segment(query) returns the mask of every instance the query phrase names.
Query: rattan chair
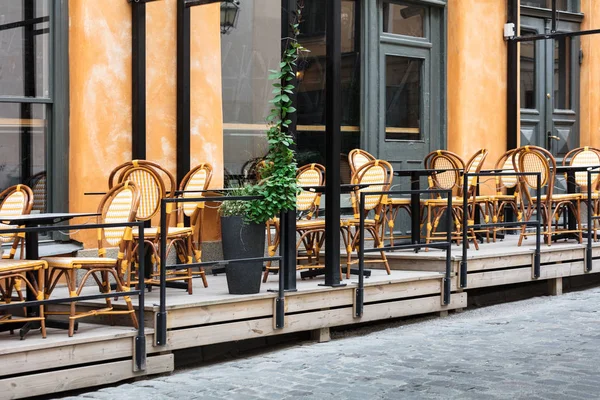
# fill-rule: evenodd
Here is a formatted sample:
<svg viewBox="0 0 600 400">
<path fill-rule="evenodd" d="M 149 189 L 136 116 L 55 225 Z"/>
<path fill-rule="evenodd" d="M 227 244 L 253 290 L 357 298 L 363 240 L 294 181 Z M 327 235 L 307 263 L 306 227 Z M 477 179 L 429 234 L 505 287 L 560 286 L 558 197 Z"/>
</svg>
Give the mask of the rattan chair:
<svg viewBox="0 0 600 400">
<path fill-rule="evenodd" d="M 463 210 L 463 196 L 462 177 L 465 170 L 464 163 L 460 157 L 454 153 L 443 150 L 438 150 L 427 155 L 424 162 L 427 169 L 440 172 L 432 172 L 428 178 L 430 189 L 453 191 L 451 214 L 454 222 L 454 230 L 451 237 L 459 243 L 462 239 L 461 226 L 464 212 L 468 213 L 467 220 L 473 224 L 474 213 L 477 209 L 476 204 L 473 198 L 475 185 L 470 184 L 467 190 L 469 210 Z M 447 211 L 448 199 L 436 193 L 428 199 L 421 200 L 421 206 L 425 209 L 426 225 L 426 235 L 425 239 L 427 244 L 435 240 L 446 240 L 446 233 L 437 231 L 442 215 Z M 473 241 L 475 248 L 479 249 L 474 229 L 468 229 L 468 239 Z"/>
<path fill-rule="evenodd" d="M 33 204 L 32 211 L 43 213 L 47 212 L 47 179 L 46 170 L 38 173 L 31 177 L 28 181 L 28 185 L 30 186 L 33 193 Z"/>
<path fill-rule="evenodd" d="M 352 184 L 369 186 L 359 188 L 351 193 L 351 197 L 354 214 L 352 218 L 341 218 L 341 234 L 346 250 L 347 255 L 346 266 L 346 277 L 349 278 L 351 265 L 357 263 L 359 260 L 352 260 L 352 255 L 358 248 L 361 233 L 359 230 L 361 212 L 365 216 L 364 227 L 373 239 L 375 248 L 383 248 L 383 238 L 379 235 L 382 230 L 384 208 L 386 204 L 386 195 L 378 194 L 365 196 L 364 204 L 359 205 L 360 193 L 379 192 L 389 190 L 393 175 L 393 168 L 388 162 L 381 160 L 371 160 L 360 167 L 353 173 Z M 381 249 L 381 259 L 365 259 L 365 263 L 382 263 L 389 275 L 391 273 L 385 250 Z M 368 218 L 370 213 L 374 213 L 372 218 Z"/>
<path fill-rule="evenodd" d="M 556 170 L 556 161 L 548 150 L 535 146 L 524 146 L 513 153 L 513 165 L 517 171 L 525 173 L 539 173 L 541 177 L 541 188 L 547 192 L 541 196 L 540 207 L 543 225 L 541 234 L 545 236 L 547 245 L 551 245 L 553 235 L 558 233 L 565 234 L 575 234 L 580 244 L 582 240 L 582 233 L 580 221 L 580 203 L 582 198 L 582 194 L 554 194 L 554 189 Z M 525 175 L 519 177 L 521 199 L 524 209 L 524 221 L 529 221 L 535 213 L 538 197 L 531 194 L 530 190 L 536 190 L 537 176 L 533 175 Z M 559 223 L 561 217 L 565 216 L 569 210 L 578 222 L 576 230 L 562 229 Z M 520 246 L 527 235 L 526 226 L 523 224 L 518 244 Z"/>
<path fill-rule="evenodd" d="M 306 264 L 297 264 L 297 270 L 323 268 L 319 263 L 319 254 L 325 230 L 324 220 L 317 218 L 320 204 L 321 194 L 314 190 L 301 190 L 297 196 L 296 205 L 297 214 L 296 231 L 299 236 L 296 247 L 298 261 L 306 260 Z M 325 168 L 319 164 L 314 163 L 301 167 L 297 172 L 296 178 L 298 187 L 317 186 L 323 186 L 325 182 Z M 278 218 L 274 218 L 267 222 L 267 239 L 269 255 L 275 256 L 280 240 L 280 222 Z M 279 270 L 269 261 L 266 265 L 263 282 L 267 281 L 269 272 Z M 304 247 L 303 253 L 299 250 Z"/>
<path fill-rule="evenodd" d="M 117 183 L 130 180 L 136 183 L 140 190 L 141 197 L 140 204 L 136 219 L 140 221 L 150 221 L 160 213 L 161 198 L 173 198 L 176 188 L 175 179 L 171 173 L 156 163 L 144 160 L 134 160 L 115 167 L 109 178 L 109 185 L 113 184 L 114 177 L 118 175 Z M 166 213 L 167 217 L 166 224 L 168 228 L 167 237 L 167 253 L 174 249 L 179 260 L 183 263 L 192 263 L 192 227 L 178 227 L 170 226 L 171 218 L 175 221 L 177 208 L 172 203 L 167 205 Z M 155 267 L 146 280 L 147 285 L 160 285 L 160 229 L 156 227 L 145 228 L 145 244 L 150 250 L 151 262 Z M 167 282 L 184 281 L 187 285 L 187 290 L 190 295 L 193 291 L 192 273 L 191 268 L 177 271 L 167 271 Z M 137 230 L 133 229 L 133 237 L 137 242 L 139 238 Z M 167 177 L 166 181 L 168 185 L 167 187 L 162 176 Z M 133 276 L 134 281 L 140 278 Z M 134 269 L 133 274 L 138 272 Z"/>
<path fill-rule="evenodd" d="M 198 263 L 202 261 L 202 228 L 204 217 L 205 202 L 184 202 L 178 209 L 178 220 L 177 227 L 181 228 L 185 226 L 184 217 L 188 217 L 190 221 L 190 226 L 193 232 L 191 237 L 192 243 L 192 253 Z M 204 197 L 204 191 L 207 190 L 212 178 L 213 172 L 211 165 L 202 163 L 191 170 L 185 175 L 180 184 L 179 190 L 185 192 L 180 196 L 183 198 L 191 198 Z M 198 272 L 192 272 L 192 275 L 200 275 L 203 282 L 204 287 L 208 286 L 204 270 L 201 266 Z M 183 245 L 187 240 L 187 235 L 183 241 L 179 240 L 174 242 L 178 245 Z M 180 254 L 185 253 L 181 249 Z"/>
<path fill-rule="evenodd" d="M 116 291 L 125 292 L 130 289 L 124 277 L 129 276 L 132 259 L 133 236 L 131 227 L 98 228 L 98 257 L 48 257 L 43 259 L 49 264 L 49 272 L 46 282 L 46 297 L 49 298 L 62 277 L 65 279 L 71 298 L 80 296 L 89 279 L 93 278 L 101 293 L 110 293 L 112 280 L 116 285 Z M 116 185 L 103 197 L 98 208 L 98 223 L 119 223 L 134 222 L 140 201 L 140 192 L 136 184 L 130 181 L 126 181 Z M 129 296 L 124 296 L 128 310 L 115 310 L 109 298 L 105 299 L 106 307 L 94 310 L 77 312 L 76 302 L 70 303 L 70 311 L 45 312 L 48 316 L 57 314 L 69 316 L 69 336 L 73 336 L 75 321 L 81 318 L 102 315 L 129 315 L 136 330 L 139 325 Z M 107 258 L 104 243 L 118 248 L 117 258 Z M 77 283 L 77 273 L 80 270 L 85 272 L 78 285 Z"/>
<path fill-rule="evenodd" d="M 480 195 L 478 190 L 481 185 L 479 177 L 475 176 L 468 180 L 468 184 L 466 191 L 469 201 L 469 210 L 470 220 L 474 221 L 476 215 L 483 216 L 485 223 L 488 223 L 493 212 L 493 205 L 488 195 Z M 481 172 L 484 162 L 488 155 L 488 150 L 483 148 L 476 151 L 466 164 L 465 172 L 472 174 L 477 174 Z M 484 228 L 486 229 L 475 230 L 476 233 L 485 233 L 487 240 L 489 244 L 489 237 L 490 229 Z M 459 193 L 459 196 L 463 196 L 465 192 L 463 187 L 463 193 Z"/>
<path fill-rule="evenodd" d="M 137 183 L 140 188 L 141 195 L 140 208 L 137 219 L 144 221 L 151 221 L 160 211 L 160 203 L 162 198 L 174 198 L 176 187 L 174 176 L 167 170 L 155 163 L 143 160 L 132 162 L 137 164 L 125 169 L 119 176 L 119 181 L 131 180 Z M 191 227 L 177 226 L 171 226 L 171 221 L 176 221 L 179 208 L 173 203 L 168 203 L 166 209 L 167 242 L 166 247 L 167 251 L 166 258 L 173 249 L 180 263 L 192 263 L 193 246 L 192 241 L 193 231 Z M 160 285 L 160 247 L 161 233 L 159 227 L 150 227 L 145 229 L 145 242 L 151 249 L 151 260 L 155 268 L 146 282 L 150 285 Z M 167 271 L 166 282 L 183 281 L 187 284 L 187 291 L 191 296 L 193 292 L 192 269 Z M 138 231 L 134 229 L 133 234 L 135 240 L 139 243 Z"/>
<path fill-rule="evenodd" d="M 392 198 L 386 195 L 383 200 L 385 205 L 384 214 L 384 222 L 382 225 L 381 237 L 383 240 L 388 239 L 390 240 L 390 245 L 394 246 L 394 241 L 396 237 L 394 233 L 395 221 L 400 210 L 404 210 L 410 218 L 412 214 L 411 211 L 411 201 L 407 198 Z M 368 162 L 376 159 L 373 155 L 361 149 L 352 149 L 348 155 L 348 162 L 350 166 L 352 174 L 353 174 L 361 167 Z M 385 232 L 389 230 L 389 236 L 385 236 Z"/>
<path fill-rule="evenodd" d="M 44 278 L 48 265 L 46 261 L 42 260 L 25 260 L 3 259 L 0 262 L 0 290 L 1 300 L 3 304 L 13 304 L 17 307 L 13 297 L 13 291 L 21 303 L 25 300 L 22 291 L 22 282 L 25 282 L 25 288 L 30 290 L 37 300 L 44 300 Z M 24 317 L 14 318 L 12 314 L 8 313 L 0 315 L 0 325 L 5 324 L 39 321 L 41 328 L 42 337 L 46 338 L 46 332 L 44 306 L 39 305 L 37 315 L 28 316 L 24 307 L 23 312 Z"/>
<path fill-rule="evenodd" d="M 31 189 L 25 185 L 15 185 L 4 190 L 0 195 L 1 202 L 0 205 L 0 216 L 12 216 L 25 215 L 29 214 L 32 209 L 34 202 L 34 195 Z M 20 258 L 24 258 L 23 248 L 25 237 L 25 233 L 7 233 L 5 234 L 0 234 L 0 243 L 12 243 L 9 253 L 1 255 L 3 259 L 13 259 L 19 246 L 21 247 Z M 12 227 L 0 224 L 0 227 L 6 229 Z"/>
<path fill-rule="evenodd" d="M 519 179 L 517 175 L 503 175 L 495 177 L 495 183 L 496 189 L 495 194 L 489 196 L 492 208 L 492 223 L 501 223 L 505 222 L 506 210 L 508 207 L 514 214 L 518 222 L 522 220 L 523 212 L 522 205 L 518 191 L 519 187 L 518 183 Z M 505 173 L 511 173 L 516 172 L 513 165 L 513 154 L 517 150 L 513 149 L 504 153 L 497 161 L 493 170 Z M 522 228 L 502 227 L 497 227 L 492 229 L 493 235 L 493 242 L 496 242 L 498 232 L 512 230 L 519 230 Z M 509 190 L 514 190 L 513 194 L 508 193 Z"/>
<path fill-rule="evenodd" d="M 571 150 L 563 159 L 563 166 L 567 165 L 575 167 L 596 167 L 600 166 L 600 150 L 592 147 L 586 146 Z M 593 216 L 596 217 L 600 212 L 599 189 L 600 179 L 599 181 L 600 173 L 592 173 L 592 198 L 591 196 Z M 578 171 L 574 173 L 575 183 L 579 188 L 581 193 L 582 201 L 588 202 L 588 175 L 586 171 Z M 593 225 L 591 229 L 594 229 L 594 240 L 597 240 L 597 229 L 600 221 L 593 219 Z"/>
</svg>

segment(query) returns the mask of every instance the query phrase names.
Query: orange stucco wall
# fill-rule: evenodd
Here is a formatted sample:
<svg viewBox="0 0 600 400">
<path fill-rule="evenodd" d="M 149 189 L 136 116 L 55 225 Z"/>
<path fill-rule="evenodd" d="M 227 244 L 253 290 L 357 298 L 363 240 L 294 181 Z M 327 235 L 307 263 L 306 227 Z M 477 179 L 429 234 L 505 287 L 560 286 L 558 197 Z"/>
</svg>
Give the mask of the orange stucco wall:
<svg viewBox="0 0 600 400">
<path fill-rule="evenodd" d="M 467 159 L 480 148 L 487 148 L 490 152 L 483 168 L 491 168 L 499 157 L 506 149 L 506 98 L 507 92 L 506 77 L 507 71 L 506 46 L 501 30 L 506 20 L 506 2 L 495 0 L 448 0 L 448 149 L 457 153 Z"/>
<path fill-rule="evenodd" d="M 580 102 L 580 123 L 581 145 L 588 145 L 600 147 L 600 35 L 581 36 L 581 47 L 584 55 L 581 67 L 580 78 L 581 91 Z M 596 0 L 581 0 L 581 10 L 585 15 L 581 30 L 600 29 L 600 2 Z"/>
<path fill-rule="evenodd" d="M 70 72 L 70 212 L 95 211 L 100 197 L 83 196 L 85 192 L 106 191 L 107 179 L 112 168 L 131 158 L 131 6 L 123 0 L 84 1 L 70 0 L 69 46 Z M 165 0 L 147 5 L 147 158 L 161 164 L 175 174 L 176 152 L 176 0 Z M 219 4 L 198 7 L 192 11 L 192 40 L 191 51 L 192 75 L 191 89 L 192 99 L 191 115 L 192 125 L 191 163 L 210 162 L 214 167 L 216 175 L 213 179 L 213 187 L 222 187 L 222 118 L 221 113 Z M 79 234 L 76 238 L 92 246 L 94 234 L 85 235 Z M 214 225 L 206 231 L 208 241 L 216 239 L 218 232 Z"/>
</svg>

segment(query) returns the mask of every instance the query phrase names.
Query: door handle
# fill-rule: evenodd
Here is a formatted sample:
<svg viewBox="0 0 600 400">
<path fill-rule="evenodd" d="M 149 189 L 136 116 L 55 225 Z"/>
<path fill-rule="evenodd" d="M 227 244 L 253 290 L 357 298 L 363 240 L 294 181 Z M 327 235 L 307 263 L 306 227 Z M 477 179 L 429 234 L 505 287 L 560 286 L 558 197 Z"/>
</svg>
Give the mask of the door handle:
<svg viewBox="0 0 600 400">
<path fill-rule="evenodd" d="M 550 134 L 549 139 L 553 139 L 557 141 L 559 141 L 562 139 L 559 136 L 551 135 Z"/>
</svg>

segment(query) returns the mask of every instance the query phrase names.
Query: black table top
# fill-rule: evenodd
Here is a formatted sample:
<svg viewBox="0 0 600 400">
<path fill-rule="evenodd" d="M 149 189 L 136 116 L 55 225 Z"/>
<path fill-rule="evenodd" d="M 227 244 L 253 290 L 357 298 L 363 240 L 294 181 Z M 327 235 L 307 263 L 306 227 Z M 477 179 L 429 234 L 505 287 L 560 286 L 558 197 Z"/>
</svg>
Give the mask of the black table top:
<svg viewBox="0 0 600 400">
<path fill-rule="evenodd" d="M 56 223 L 79 217 L 87 217 L 98 216 L 98 213 L 40 213 L 34 214 L 8 216 L 0 216 L 0 222 L 6 224 L 32 225 Z"/>
</svg>

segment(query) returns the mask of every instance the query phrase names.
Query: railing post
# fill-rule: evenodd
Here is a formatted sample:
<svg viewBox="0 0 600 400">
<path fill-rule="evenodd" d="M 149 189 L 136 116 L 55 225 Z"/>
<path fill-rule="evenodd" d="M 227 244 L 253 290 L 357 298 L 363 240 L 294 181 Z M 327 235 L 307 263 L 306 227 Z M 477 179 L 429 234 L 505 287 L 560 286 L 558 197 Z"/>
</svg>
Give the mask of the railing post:
<svg viewBox="0 0 600 400">
<path fill-rule="evenodd" d="M 592 169 L 588 167 L 587 174 L 587 218 L 588 230 L 586 247 L 585 268 L 586 272 L 591 272 L 592 270 L 593 259 L 592 258 L 592 230 L 595 230 L 592 216 L 593 212 L 592 191 Z"/>
<path fill-rule="evenodd" d="M 358 205 L 358 210 L 360 210 L 359 219 L 359 246 L 358 250 L 359 270 L 358 286 L 356 290 L 356 296 L 355 317 L 358 318 L 362 317 L 364 306 L 364 246 L 365 242 L 364 238 L 365 218 L 362 206 L 364 204 L 365 196 L 365 192 L 359 192 Z"/>
<path fill-rule="evenodd" d="M 159 311 L 156 316 L 156 346 L 166 346 L 167 326 L 166 297 L 166 268 L 167 264 L 166 249 L 167 232 L 166 217 L 166 212 L 167 200 L 162 198 L 161 203 L 160 228 L 160 297 Z M 141 243 L 139 244 L 142 246 L 145 244 Z"/>
<path fill-rule="evenodd" d="M 452 233 L 450 228 L 452 225 L 452 213 L 447 211 L 446 219 L 446 223 L 448 227 L 447 231 L 446 240 L 448 244 L 446 250 L 446 268 L 444 280 L 444 284 L 443 305 L 449 305 L 451 298 L 451 278 L 452 268 L 451 257 L 452 237 Z M 447 204 L 448 210 L 452 210 L 452 191 L 448 191 L 448 202 Z"/>
<path fill-rule="evenodd" d="M 284 282 L 286 278 L 286 273 L 288 265 L 287 248 L 287 213 L 285 210 L 280 213 L 280 250 L 278 282 L 279 285 L 278 290 L 278 296 L 276 300 L 275 315 L 275 325 L 276 329 L 283 329 L 285 325 L 285 287 Z"/>
<path fill-rule="evenodd" d="M 468 206 L 468 201 L 467 194 L 465 190 L 468 186 L 468 177 L 469 175 L 466 171 L 463 176 L 463 194 L 462 233 L 462 254 L 460 266 L 460 288 L 467 288 L 467 267 L 468 237 L 467 233 L 468 231 L 468 214 L 467 210 Z M 452 213 L 452 210 L 446 211 Z M 451 229 L 450 225 L 447 229 Z"/>
<path fill-rule="evenodd" d="M 537 280 L 540 276 L 540 262 L 541 240 L 541 224 L 542 220 L 541 213 L 541 175 L 538 171 L 536 174 L 536 212 L 537 216 L 536 233 L 536 244 L 534 258 L 534 269 L 533 278 Z"/>
<path fill-rule="evenodd" d="M 138 246 L 139 269 L 138 274 L 143 278 L 139 279 L 138 288 L 140 292 L 138 298 L 138 333 L 135 339 L 135 362 L 136 370 L 141 371 L 146 370 L 146 349 L 145 326 L 145 284 L 144 263 L 145 251 L 144 246 Z M 138 227 L 139 243 L 143 244 L 145 239 L 144 232 L 144 223 L 139 221 L 137 225 Z"/>
</svg>

